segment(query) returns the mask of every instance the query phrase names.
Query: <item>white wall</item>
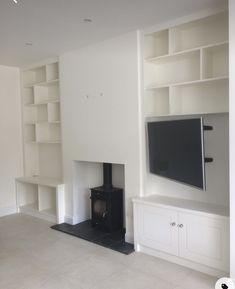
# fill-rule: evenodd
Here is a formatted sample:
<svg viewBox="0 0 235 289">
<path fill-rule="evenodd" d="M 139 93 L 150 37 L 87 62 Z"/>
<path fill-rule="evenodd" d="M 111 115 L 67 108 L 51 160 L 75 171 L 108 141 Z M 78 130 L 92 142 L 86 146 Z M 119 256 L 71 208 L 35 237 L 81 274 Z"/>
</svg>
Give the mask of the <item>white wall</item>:
<svg viewBox="0 0 235 289">
<path fill-rule="evenodd" d="M 79 198 L 73 187 L 74 179 L 73 160 L 95 162 L 106 162 L 122 164 L 125 166 L 126 223 L 127 235 L 131 235 L 133 230 L 132 219 L 132 210 L 131 197 L 139 194 L 140 188 L 140 146 L 138 72 L 138 36 L 135 31 L 122 36 L 105 41 L 95 45 L 64 54 L 60 58 L 61 109 L 62 119 L 63 149 L 64 180 L 66 187 L 66 216 L 73 218 L 74 222 L 80 221 L 84 218 L 79 210 Z"/>
<path fill-rule="evenodd" d="M 22 153 L 21 119 L 20 104 L 19 70 L 16 68 L 0 66 L 0 97 L 1 101 L 0 110 L 0 133 L 1 137 L 0 144 L 0 216 L 3 215 L 14 212 L 16 208 L 15 185 L 14 178 L 23 174 Z"/>
<path fill-rule="evenodd" d="M 235 279 L 235 0 L 229 0 L 229 25 L 230 31 L 229 35 L 230 39 L 229 44 L 230 53 L 229 51 L 230 63 L 230 76 L 229 74 L 230 80 L 230 273 L 231 277 Z"/>
</svg>

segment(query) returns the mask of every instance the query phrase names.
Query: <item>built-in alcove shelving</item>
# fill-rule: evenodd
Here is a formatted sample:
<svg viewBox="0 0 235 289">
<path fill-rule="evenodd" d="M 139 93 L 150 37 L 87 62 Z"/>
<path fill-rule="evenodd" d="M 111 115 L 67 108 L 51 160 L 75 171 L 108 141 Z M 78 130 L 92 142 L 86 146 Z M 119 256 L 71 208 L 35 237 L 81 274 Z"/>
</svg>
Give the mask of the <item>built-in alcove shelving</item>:
<svg viewBox="0 0 235 289">
<path fill-rule="evenodd" d="M 61 134 L 60 104 L 59 85 L 59 69 L 58 62 L 56 61 L 44 65 L 22 70 L 21 75 L 22 98 L 23 131 L 24 153 L 24 176 L 17 179 L 17 192 L 18 206 L 20 211 L 55 222 L 63 222 L 63 196 L 62 167 Z"/>
<path fill-rule="evenodd" d="M 229 77 L 228 68 L 229 60 L 228 15 L 227 11 L 222 11 L 216 14 L 199 19 L 158 30 L 152 27 L 143 31 L 142 45 L 144 85 L 142 104 L 142 116 L 143 124 L 142 128 L 143 148 L 143 190 L 142 197 L 134 199 L 134 215 L 135 249 L 200 271 L 220 277 L 226 275 L 229 270 Z M 213 127 L 213 130 L 204 132 L 204 146 L 205 156 L 213 158 L 213 162 L 205 164 L 205 175 L 206 187 L 204 191 L 155 174 L 150 172 L 147 122 L 156 121 L 198 118 L 202 116 L 204 125 Z M 170 169 L 171 164 L 165 154 L 165 162 Z M 202 239 L 197 237 L 203 235 Z"/>
<path fill-rule="evenodd" d="M 145 96 L 144 103 L 144 116 L 153 116 L 204 113 L 223 113 L 228 112 L 228 39 L 227 12 L 222 12 L 215 15 L 209 16 L 205 18 L 160 31 L 155 32 L 145 35 L 144 56 L 145 60 L 144 67 Z"/>
</svg>

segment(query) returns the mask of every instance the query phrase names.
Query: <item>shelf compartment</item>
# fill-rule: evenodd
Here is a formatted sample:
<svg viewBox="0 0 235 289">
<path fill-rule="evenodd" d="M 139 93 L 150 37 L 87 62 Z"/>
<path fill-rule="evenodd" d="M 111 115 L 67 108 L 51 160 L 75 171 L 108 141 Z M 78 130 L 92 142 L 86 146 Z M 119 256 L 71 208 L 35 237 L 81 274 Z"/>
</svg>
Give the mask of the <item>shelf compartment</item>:
<svg viewBox="0 0 235 289">
<path fill-rule="evenodd" d="M 36 137 L 35 141 L 38 142 L 46 142 L 50 141 L 50 134 L 49 127 L 48 123 L 44 122 L 46 123 L 37 123 L 36 126 Z"/>
<path fill-rule="evenodd" d="M 160 89 L 156 89 L 150 90 L 145 92 L 144 112 L 145 116 L 150 115 L 157 115 L 168 114 L 169 112 L 169 88 L 158 88 Z"/>
<path fill-rule="evenodd" d="M 59 79 L 59 67 L 58 62 L 54 63 L 48 64 L 46 66 L 46 77 L 48 82 Z"/>
<path fill-rule="evenodd" d="M 25 71 L 23 71 L 22 76 L 23 86 L 25 87 L 29 87 L 34 85 L 38 83 L 45 82 L 46 80 L 46 67 L 44 66 Z"/>
<path fill-rule="evenodd" d="M 172 84 L 193 81 L 200 80 L 200 50 L 192 51 L 186 53 L 182 53 L 166 57 L 158 58 L 151 62 L 145 62 L 145 86 L 148 87 L 154 86 L 159 87 L 163 87 Z"/>
<path fill-rule="evenodd" d="M 228 12 L 223 12 L 215 15 L 209 16 L 203 19 L 196 20 L 189 23 L 183 24 L 170 29 L 170 34 L 172 38 L 170 52 L 177 52 L 181 51 L 211 44 L 215 43 L 228 41 Z"/>
<path fill-rule="evenodd" d="M 229 107 L 228 104 L 229 95 L 228 88 L 228 79 L 223 79 L 211 82 L 210 81 L 180 86 L 176 86 L 171 88 L 172 92 L 170 96 L 170 114 L 179 114 L 212 113 L 221 113 L 228 112 Z"/>
<path fill-rule="evenodd" d="M 23 88 L 23 93 L 24 105 L 30 105 L 34 103 L 34 91 L 33 87 L 28 87 L 30 88 Z"/>
<path fill-rule="evenodd" d="M 21 177 L 16 179 L 17 205 L 19 211 L 33 216 L 47 220 L 51 222 L 62 223 L 64 222 L 64 186 L 61 180 L 57 179 L 39 176 L 29 177 Z"/>
<path fill-rule="evenodd" d="M 40 176 L 50 176 L 50 178 L 44 178 L 40 177 L 40 180 L 42 185 L 55 184 L 61 184 L 62 174 L 63 176 L 62 169 L 62 152 L 61 145 L 60 145 L 56 143 L 43 143 L 39 145 L 38 144 L 39 156 L 39 160 Z M 47 181 L 48 179 L 48 183 L 42 183 Z"/>
<path fill-rule="evenodd" d="M 202 49 L 202 77 L 203 79 L 219 77 L 228 76 L 228 45 L 226 42 L 225 44 L 217 45 L 216 46 Z"/>
<path fill-rule="evenodd" d="M 39 211 L 49 212 L 52 214 L 54 213 L 55 217 L 56 215 L 56 190 L 55 188 L 41 185 L 38 185 L 38 197 Z"/>
<path fill-rule="evenodd" d="M 25 124 L 34 124 L 42 122 L 47 122 L 48 120 L 47 104 L 43 105 L 37 106 L 28 106 L 24 107 L 24 120 Z"/>
<path fill-rule="evenodd" d="M 48 120 L 49 122 L 53 122 L 60 121 L 60 103 L 48 103 Z"/>
<path fill-rule="evenodd" d="M 59 99 L 59 87 L 57 83 L 53 83 L 52 85 L 48 86 L 35 86 L 34 89 L 34 102 L 35 106 L 37 104 L 47 103 L 51 101 L 58 101 Z"/>
<path fill-rule="evenodd" d="M 61 131 L 60 124 L 56 123 L 49 123 L 50 133 L 50 141 L 59 142 L 61 141 Z"/>
<path fill-rule="evenodd" d="M 30 142 L 25 142 L 24 147 L 24 151 L 25 161 L 24 166 L 25 174 L 28 175 L 38 175 L 39 173 L 39 154 L 38 147 L 34 145 L 32 145 L 32 141 Z"/>
<path fill-rule="evenodd" d="M 22 182 L 18 182 L 17 185 L 17 202 L 19 207 L 32 208 L 30 209 L 38 210 L 38 186 L 34 184 L 31 184 Z"/>
<path fill-rule="evenodd" d="M 146 35 L 144 39 L 145 44 L 144 59 L 156 57 L 164 55 L 167 55 L 169 51 L 168 50 L 168 30 L 165 30 L 161 31 Z"/>
<path fill-rule="evenodd" d="M 35 142 L 40 143 L 59 143 L 61 140 L 60 128 L 60 124 L 58 123 L 53 123 L 44 122 L 40 123 L 37 123 L 36 126 L 36 135 Z"/>
<path fill-rule="evenodd" d="M 24 130 L 25 135 L 24 138 L 25 136 L 25 141 L 27 142 L 31 142 L 36 141 L 36 132 L 35 125 L 33 124 L 29 124 L 25 125 L 25 132 Z"/>
</svg>

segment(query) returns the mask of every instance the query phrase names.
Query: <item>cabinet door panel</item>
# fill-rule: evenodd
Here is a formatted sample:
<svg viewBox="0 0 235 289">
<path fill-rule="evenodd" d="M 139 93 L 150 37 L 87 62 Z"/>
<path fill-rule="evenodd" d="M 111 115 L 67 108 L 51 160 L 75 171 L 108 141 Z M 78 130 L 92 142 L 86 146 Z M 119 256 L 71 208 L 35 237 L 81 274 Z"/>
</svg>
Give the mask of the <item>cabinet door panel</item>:
<svg viewBox="0 0 235 289">
<path fill-rule="evenodd" d="M 136 210 L 137 216 L 137 228 L 138 232 L 137 234 L 138 242 L 143 245 L 148 247 L 162 251 L 167 253 L 177 255 L 178 253 L 178 240 L 177 217 L 177 212 L 173 210 L 162 209 L 155 207 L 142 205 L 138 205 Z M 171 223 L 175 223 L 174 227 Z"/>
<path fill-rule="evenodd" d="M 184 258 L 215 268 L 227 271 L 228 269 L 228 255 L 229 243 L 228 220 L 220 218 L 199 216 L 191 214 L 183 213 L 179 213 L 179 223 L 183 224 L 183 228 L 179 228 L 179 255 Z"/>
</svg>

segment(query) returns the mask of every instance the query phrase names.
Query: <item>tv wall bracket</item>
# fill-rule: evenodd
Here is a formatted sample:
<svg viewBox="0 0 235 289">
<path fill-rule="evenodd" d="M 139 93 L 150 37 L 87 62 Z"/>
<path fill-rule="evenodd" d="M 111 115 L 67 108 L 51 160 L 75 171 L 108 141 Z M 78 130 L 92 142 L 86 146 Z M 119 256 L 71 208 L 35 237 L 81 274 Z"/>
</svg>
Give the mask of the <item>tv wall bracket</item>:
<svg viewBox="0 0 235 289">
<path fill-rule="evenodd" d="M 209 131 L 213 130 L 213 127 L 212 126 L 204 125 L 203 128 L 204 131 Z"/>
<path fill-rule="evenodd" d="M 204 125 L 203 128 L 204 131 L 212 131 L 213 129 L 213 127 L 212 126 Z M 205 163 L 209 163 L 213 162 L 213 158 L 209 157 L 205 157 L 205 159 L 204 157 Z"/>
<path fill-rule="evenodd" d="M 205 163 L 209 163 L 213 162 L 213 158 L 209 157 L 205 157 L 205 159 L 204 157 Z"/>
</svg>

